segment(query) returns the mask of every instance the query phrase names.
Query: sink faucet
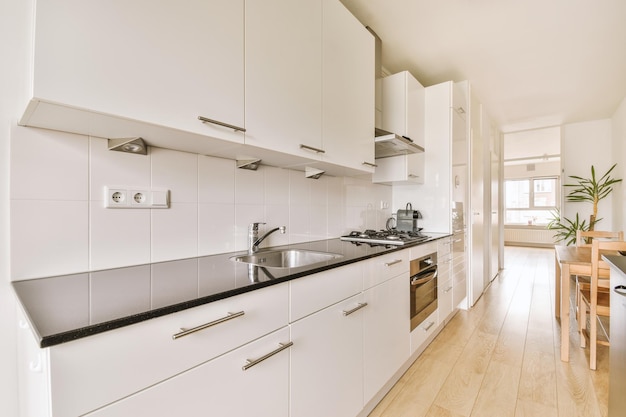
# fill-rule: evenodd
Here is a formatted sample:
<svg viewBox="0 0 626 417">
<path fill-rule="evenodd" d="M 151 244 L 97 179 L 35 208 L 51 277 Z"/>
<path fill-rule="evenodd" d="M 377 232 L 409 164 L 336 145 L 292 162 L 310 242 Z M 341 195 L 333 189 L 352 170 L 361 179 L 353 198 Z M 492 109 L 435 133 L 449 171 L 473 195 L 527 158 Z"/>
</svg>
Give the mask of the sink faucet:
<svg viewBox="0 0 626 417">
<path fill-rule="evenodd" d="M 280 231 L 281 234 L 284 234 L 286 230 L 286 226 L 282 226 L 272 229 L 265 233 L 262 237 L 258 238 L 258 225 L 266 223 L 257 222 L 249 224 L 248 235 L 248 253 L 254 253 L 258 251 L 259 244 L 271 234 L 276 231 Z"/>
</svg>

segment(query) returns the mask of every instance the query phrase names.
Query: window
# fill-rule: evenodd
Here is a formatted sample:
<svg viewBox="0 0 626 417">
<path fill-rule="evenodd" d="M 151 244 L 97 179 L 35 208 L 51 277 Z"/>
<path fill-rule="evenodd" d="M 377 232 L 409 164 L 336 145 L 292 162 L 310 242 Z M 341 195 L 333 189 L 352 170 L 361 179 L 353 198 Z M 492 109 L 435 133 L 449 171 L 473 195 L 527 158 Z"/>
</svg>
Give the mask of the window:
<svg viewBox="0 0 626 417">
<path fill-rule="evenodd" d="M 554 177 L 544 178 L 534 178 L 507 180 L 505 182 L 505 224 L 514 225 L 547 225 L 552 218 L 552 211 L 557 208 L 558 196 L 558 178 Z"/>
</svg>

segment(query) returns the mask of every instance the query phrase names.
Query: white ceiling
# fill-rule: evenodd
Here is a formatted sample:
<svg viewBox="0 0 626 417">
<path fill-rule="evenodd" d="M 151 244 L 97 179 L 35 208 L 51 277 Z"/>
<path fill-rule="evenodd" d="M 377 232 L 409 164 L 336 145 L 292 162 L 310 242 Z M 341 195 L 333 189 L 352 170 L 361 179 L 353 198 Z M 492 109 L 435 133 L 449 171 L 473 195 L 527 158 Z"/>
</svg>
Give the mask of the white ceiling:
<svg viewBox="0 0 626 417">
<path fill-rule="evenodd" d="M 450 80 L 456 81 L 469 80 L 473 91 L 502 130 L 508 132 L 611 117 L 626 93 L 626 1 L 622 0 L 340 0 L 365 25 L 373 29 L 382 40 L 382 65 L 390 74 L 408 69 L 425 87 Z"/>
</svg>

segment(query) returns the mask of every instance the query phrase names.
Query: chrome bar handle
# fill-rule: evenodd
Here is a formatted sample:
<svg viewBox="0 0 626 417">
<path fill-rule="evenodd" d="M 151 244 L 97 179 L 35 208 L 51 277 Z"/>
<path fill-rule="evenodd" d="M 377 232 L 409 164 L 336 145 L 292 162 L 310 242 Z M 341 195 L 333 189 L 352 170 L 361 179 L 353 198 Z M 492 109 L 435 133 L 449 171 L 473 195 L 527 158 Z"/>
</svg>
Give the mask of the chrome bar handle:
<svg viewBox="0 0 626 417">
<path fill-rule="evenodd" d="M 294 344 L 291 341 L 287 343 L 279 343 L 280 347 L 275 350 L 264 355 L 259 358 L 252 360 L 247 360 L 247 362 L 242 368 L 243 371 L 245 371 L 265 360 L 290 347 Z"/>
<path fill-rule="evenodd" d="M 451 290 L 452 290 L 453 287 L 451 286 L 449 287 L 445 290 L 444 289 L 444 293 L 446 293 L 446 294 Z"/>
<path fill-rule="evenodd" d="M 357 307 L 354 308 L 350 310 L 346 311 L 345 310 L 342 312 L 344 316 L 347 316 L 367 306 L 369 304 L 367 303 L 358 303 Z"/>
<path fill-rule="evenodd" d="M 434 324 L 434 322 L 430 321 L 432 322 L 428 322 L 423 328 L 424 331 L 428 331 Z"/>
<path fill-rule="evenodd" d="M 412 173 L 408 174 L 408 177 L 411 178 L 418 178 L 421 176 L 414 174 L 410 174 Z"/>
<path fill-rule="evenodd" d="M 214 124 L 232 129 L 236 131 L 246 132 L 246 129 L 244 128 L 233 125 L 223 122 L 222 122 L 212 119 L 207 118 L 202 116 L 198 116 L 198 120 L 199 120 L 204 123 L 209 123 Z"/>
<path fill-rule="evenodd" d="M 300 144 L 300 148 L 302 149 L 309 150 L 313 151 L 317 153 L 325 153 L 325 150 L 321 149 L 320 149 L 306 145 L 302 144 Z"/>
<path fill-rule="evenodd" d="M 240 312 L 232 313 L 229 312 L 227 316 L 221 318 L 201 325 L 190 329 L 181 328 L 181 332 L 175 334 L 171 337 L 175 340 L 188 335 L 222 323 L 244 315 L 246 313 L 243 311 L 238 311 Z"/>
<path fill-rule="evenodd" d="M 378 166 L 377 164 L 365 161 L 361 163 L 363 164 L 361 165 L 364 165 L 376 168 Z"/>
<path fill-rule="evenodd" d="M 384 263 L 384 264 L 386 267 L 390 267 L 391 266 L 402 262 L 402 260 L 400 259 L 399 259 L 389 262 Z"/>
</svg>

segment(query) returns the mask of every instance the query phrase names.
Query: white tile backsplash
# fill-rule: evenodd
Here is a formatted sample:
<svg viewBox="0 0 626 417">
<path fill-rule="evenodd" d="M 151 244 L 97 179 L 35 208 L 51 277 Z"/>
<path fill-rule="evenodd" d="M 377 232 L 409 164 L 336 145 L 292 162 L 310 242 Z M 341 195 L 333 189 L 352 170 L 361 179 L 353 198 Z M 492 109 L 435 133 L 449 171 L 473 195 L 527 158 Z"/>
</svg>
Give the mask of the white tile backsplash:
<svg viewBox="0 0 626 417">
<path fill-rule="evenodd" d="M 12 280 L 146 264 L 155 262 L 246 250 L 248 225 L 253 222 L 265 222 L 259 233 L 283 225 L 287 226 L 286 235 L 275 233 L 263 243 L 263 247 L 337 237 L 351 230 L 383 227 L 390 210 L 380 210 L 380 200 L 392 201 L 392 187 L 372 184 L 368 179 L 324 176 L 317 180 L 305 178 L 304 172 L 261 165 L 257 171 L 238 169 L 232 160 L 150 147 L 147 156 L 108 151 L 106 139 L 55 132 L 33 128 L 16 127 L 12 133 L 11 178 Z M 171 189 L 171 209 L 104 209 L 102 200 L 104 185 Z M 55 193 L 56 183 L 67 184 L 63 194 Z M 211 286 L 206 281 L 200 286 Z"/>
<path fill-rule="evenodd" d="M 198 256 L 198 205 L 194 203 L 177 203 L 173 202 L 168 209 L 152 210 L 151 241 L 152 254 L 151 259 L 152 262 L 158 262 L 177 259 L 194 257 Z"/>
<path fill-rule="evenodd" d="M 152 167 L 151 178 L 151 186 L 154 188 L 167 189 L 171 190 L 170 195 L 170 201 L 173 203 L 198 203 L 198 155 L 184 152 L 175 151 L 159 148 L 150 148 L 150 158 Z"/>
<path fill-rule="evenodd" d="M 236 228 L 235 227 L 235 206 L 233 203 L 229 204 L 209 204 L 199 203 L 198 208 L 198 256 L 214 254 L 232 252 L 236 250 L 235 241 Z"/>
<path fill-rule="evenodd" d="M 90 225 L 89 229 L 90 237 L 90 269 L 95 270 L 150 263 L 151 209 L 105 209 L 102 202 L 92 202 L 90 212 Z M 53 244 L 53 240 L 48 243 Z"/>
<path fill-rule="evenodd" d="M 90 137 L 90 200 L 95 201 L 102 201 L 104 198 L 104 186 L 121 186 L 137 188 L 150 188 L 151 182 L 150 156 L 113 151 L 108 150 L 108 143 L 106 139 Z M 153 150 L 153 148 L 149 148 L 149 155 Z"/>
<path fill-rule="evenodd" d="M 12 132 L 11 143 L 11 179 L 10 183 L 11 199 L 29 199 L 67 201 L 72 200 L 87 201 L 89 180 L 88 169 L 88 155 L 89 143 L 83 136 L 61 132 L 15 126 Z"/>
<path fill-rule="evenodd" d="M 199 203 L 217 203 L 234 205 L 235 201 L 235 178 L 236 162 L 232 160 L 199 155 L 198 160 L 198 185 Z"/>
<path fill-rule="evenodd" d="M 88 243 L 89 232 L 88 219 L 88 202 L 84 201 L 12 200 L 10 205 L 11 237 L 11 258 L 12 280 L 88 271 L 89 268 Z"/>
</svg>

